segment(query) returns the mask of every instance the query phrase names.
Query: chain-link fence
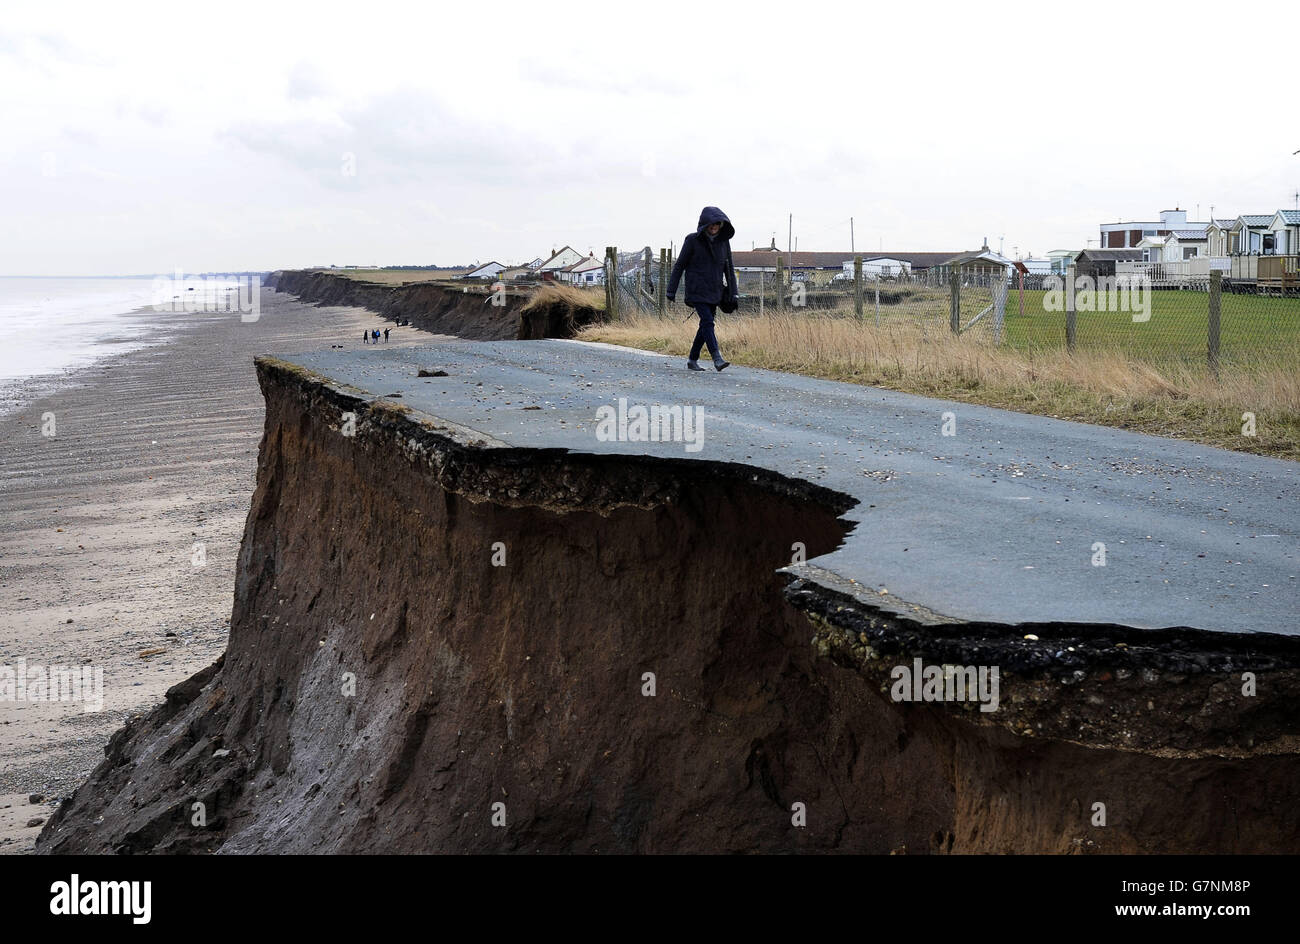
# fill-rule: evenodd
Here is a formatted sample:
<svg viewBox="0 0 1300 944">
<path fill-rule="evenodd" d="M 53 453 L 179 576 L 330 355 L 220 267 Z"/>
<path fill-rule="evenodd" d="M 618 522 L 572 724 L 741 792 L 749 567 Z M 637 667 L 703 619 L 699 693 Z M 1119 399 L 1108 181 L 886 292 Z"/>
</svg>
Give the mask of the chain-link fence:
<svg viewBox="0 0 1300 944">
<path fill-rule="evenodd" d="M 1213 369 L 1300 363 L 1300 278 L 1293 257 L 1275 257 L 1278 276 L 1270 281 L 1224 278 L 1216 271 L 1196 276 L 1149 271 L 1063 273 L 1059 275 L 1026 274 L 981 263 L 975 268 L 939 266 L 923 271 L 894 272 L 840 271 L 785 269 L 778 264 L 763 271 L 738 269 L 739 307 L 736 316 L 833 317 L 852 318 L 883 331 L 901 326 L 920 333 L 945 332 L 1020 351 L 1070 350 L 1113 351 L 1153 363 L 1202 363 Z M 607 256 L 607 273 L 617 272 L 619 311 L 669 314 L 664 292 L 673 261 L 668 252 L 617 254 Z"/>
</svg>

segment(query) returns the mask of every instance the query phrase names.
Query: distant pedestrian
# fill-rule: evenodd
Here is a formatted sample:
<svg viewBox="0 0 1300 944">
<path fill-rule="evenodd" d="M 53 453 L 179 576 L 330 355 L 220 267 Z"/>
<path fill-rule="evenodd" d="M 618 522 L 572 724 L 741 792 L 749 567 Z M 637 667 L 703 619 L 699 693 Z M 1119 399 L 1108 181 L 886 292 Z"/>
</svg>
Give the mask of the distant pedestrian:
<svg viewBox="0 0 1300 944">
<path fill-rule="evenodd" d="M 386 344 L 389 339 L 389 333 L 390 329 L 385 327 L 384 332 L 384 340 Z"/>
<path fill-rule="evenodd" d="M 736 231 L 727 217 L 718 207 L 707 206 L 701 211 L 696 232 L 686 235 L 669 281 L 666 294 L 668 301 L 674 301 L 680 279 L 685 275 L 685 303 L 695 308 L 700 321 L 687 364 L 689 370 L 702 371 L 697 361 L 702 347 L 707 345 L 716 370 L 721 371 L 730 364 L 722 358 L 714 330 L 714 320 L 717 308 L 729 313 L 736 310 L 738 290 L 729 241 Z"/>
<path fill-rule="evenodd" d="M 369 344 L 369 330 L 363 332 L 363 344 Z"/>
</svg>

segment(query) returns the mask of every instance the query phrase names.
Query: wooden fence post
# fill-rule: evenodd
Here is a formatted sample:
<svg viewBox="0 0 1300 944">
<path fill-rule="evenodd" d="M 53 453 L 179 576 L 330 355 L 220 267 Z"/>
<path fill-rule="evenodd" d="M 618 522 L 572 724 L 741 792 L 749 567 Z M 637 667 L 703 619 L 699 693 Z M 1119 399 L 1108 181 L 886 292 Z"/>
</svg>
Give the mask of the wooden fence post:
<svg viewBox="0 0 1300 944">
<path fill-rule="evenodd" d="M 1076 312 L 1075 299 L 1076 267 L 1072 262 L 1067 268 L 1066 278 L 1067 282 L 1065 295 L 1066 303 L 1066 339 L 1067 351 L 1073 355 L 1076 345 Z"/>
<path fill-rule="evenodd" d="M 617 320 L 618 314 L 618 259 L 616 247 L 606 247 L 606 312 L 607 320 Z"/>
<path fill-rule="evenodd" d="M 863 309 L 863 260 L 861 255 L 854 255 L 854 307 L 856 316 L 858 320 L 862 320 L 864 316 Z"/>
<path fill-rule="evenodd" d="M 665 316 L 667 309 L 667 292 L 668 270 L 667 266 L 668 252 L 667 248 L 661 248 L 660 253 L 660 264 L 659 277 L 657 289 L 657 307 L 660 314 Z"/>
<path fill-rule="evenodd" d="M 960 317 L 960 277 L 958 267 L 953 265 L 950 275 L 950 327 L 953 335 L 959 335 L 961 330 Z"/>
<path fill-rule="evenodd" d="M 782 311 L 783 307 L 784 267 L 782 258 L 778 255 L 776 262 L 775 293 L 775 308 L 778 312 Z"/>
</svg>

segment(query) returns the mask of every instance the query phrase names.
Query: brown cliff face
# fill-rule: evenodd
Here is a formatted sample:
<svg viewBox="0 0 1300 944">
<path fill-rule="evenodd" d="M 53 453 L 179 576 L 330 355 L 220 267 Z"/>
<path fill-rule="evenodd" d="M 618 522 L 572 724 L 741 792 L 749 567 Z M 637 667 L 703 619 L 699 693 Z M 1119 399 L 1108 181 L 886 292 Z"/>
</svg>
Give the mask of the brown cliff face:
<svg viewBox="0 0 1300 944">
<path fill-rule="evenodd" d="M 848 601 L 807 600 L 776 571 L 801 541 L 811 558 L 835 548 L 845 532 L 846 498 L 818 486 L 737 465 L 489 447 L 383 401 L 369 405 L 290 366 L 263 358 L 258 371 L 268 406 L 256 487 L 241 549 L 229 647 L 220 662 L 169 692 L 167 703 L 115 734 L 103 763 L 43 830 L 38 847 L 43 852 L 248 852 L 1275 851 L 1294 845 L 1300 789 L 1294 752 L 1232 758 L 1144 752 L 1023 737 L 939 704 L 894 704 L 852 656 L 853 643 L 841 630 L 855 613 Z M 1093 802 L 1107 803 L 1110 827 L 1089 828 Z"/>
<path fill-rule="evenodd" d="M 445 283 L 417 282 L 395 285 L 368 282 L 321 270 L 282 270 L 270 275 L 267 286 L 322 305 L 363 307 L 390 320 L 404 320 L 425 331 L 476 340 L 571 338 L 577 329 L 598 319 L 602 313 L 594 308 L 577 308 L 554 300 L 540 305 L 530 304 L 534 290 L 510 285 L 497 305 L 481 285 L 461 286 Z"/>
</svg>

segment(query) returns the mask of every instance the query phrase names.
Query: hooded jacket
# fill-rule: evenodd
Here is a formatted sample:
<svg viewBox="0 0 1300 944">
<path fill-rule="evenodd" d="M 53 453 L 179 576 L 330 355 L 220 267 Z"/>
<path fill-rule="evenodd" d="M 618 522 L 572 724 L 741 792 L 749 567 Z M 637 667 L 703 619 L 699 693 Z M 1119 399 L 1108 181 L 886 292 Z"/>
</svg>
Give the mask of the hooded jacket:
<svg viewBox="0 0 1300 944">
<path fill-rule="evenodd" d="M 736 277 L 728 240 L 736 234 L 734 228 L 725 214 L 718 207 L 706 206 L 701 212 L 696 232 L 688 234 L 683 241 L 680 253 L 673 267 L 667 288 L 667 295 L 670 299 L 675 296 L 680 280 L 685 275 L 685 300 L 686 305 L 705 304 L 718 304 L 722 301 L 724 281 L 733 299 L 738 295 Z M 710 239 L 704 229 L 715 221 L 723 224 L 716 238 Z"/>
</svg>

